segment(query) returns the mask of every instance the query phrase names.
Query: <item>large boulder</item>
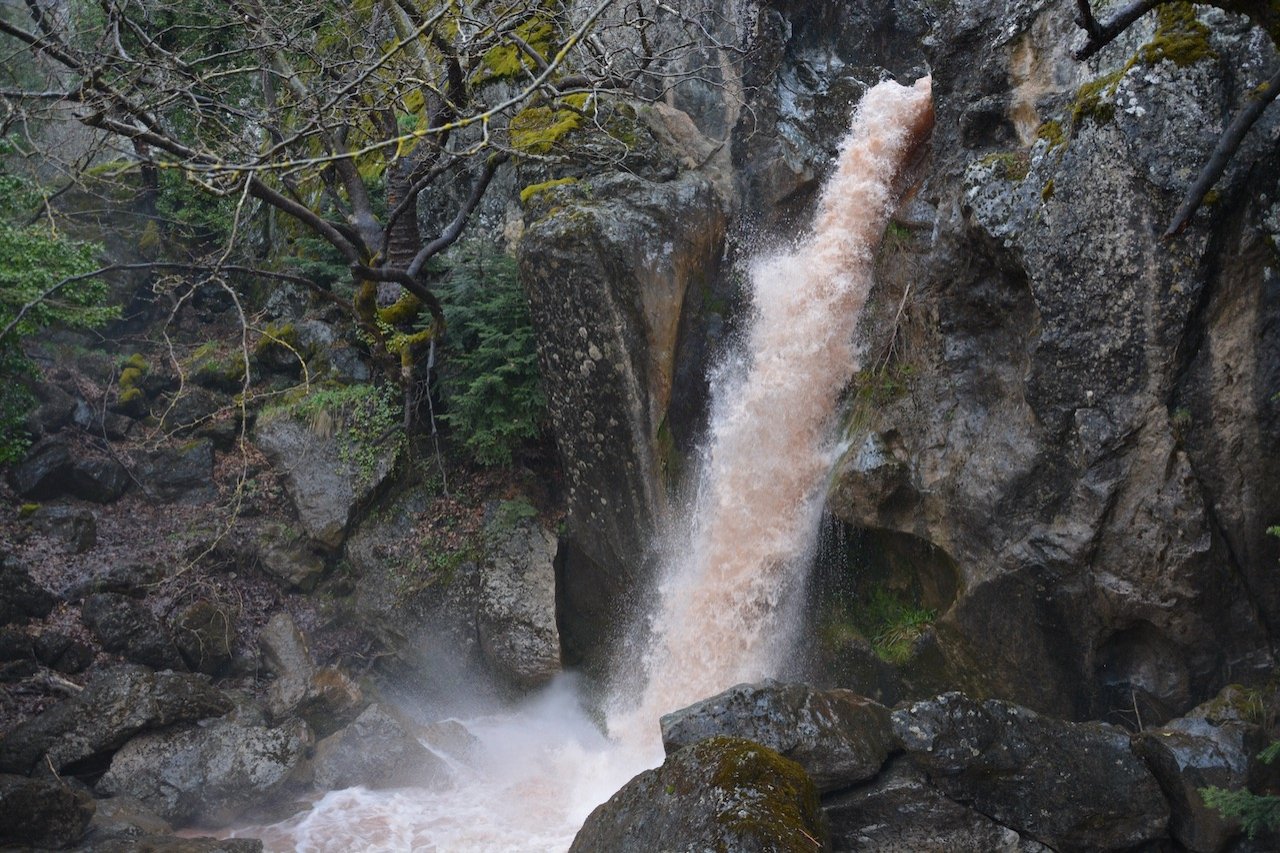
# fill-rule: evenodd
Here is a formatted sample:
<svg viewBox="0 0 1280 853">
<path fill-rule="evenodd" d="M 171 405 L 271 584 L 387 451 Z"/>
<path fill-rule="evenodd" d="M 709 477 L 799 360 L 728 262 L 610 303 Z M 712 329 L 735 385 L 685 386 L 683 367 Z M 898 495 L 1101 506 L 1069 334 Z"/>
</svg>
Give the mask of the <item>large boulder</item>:
<svg viewBox="0 0 1280 853">
<path fill-rule="evenodd" d="M 159 669 L 186 669 L 186 664 L 166 629 L 143 602 L 117 593 L 95 593 L 84 600 L 80 618 L 107 651 L 117 652 L 130 661 Z"/>
<path fill-rule="evenodd" d="M 21 848 L 54 849 L 64 848 L 80 840 L 88 830 L 95 808 L 93 799 L 86 792 L 73 789 L 59 780 L 0 774 L 0 846 Z"/>
<path fill-rule="evenodd" d="M 363 506 L 379 488 L 393 469 L 397 455 L 394 443 L 388 444 L 385 450 L 375 449 L 375 457 L 367 466 L 345 451 L 340 436 L 319 434 L 303 422 L 282 411 L 259 417 L 255 430 L 255 441 L 283 476 L 286 489 L 304 529 L 319 544 L 332 550 L 342 545 L 358 507 Z"/>
<path fill-rule="evenodd" d="M 7 472 L 10 484 L 21 496 L 41 500 L 65 496 L 79 498 L 98 503 L 110 503 L 122 495 L 127 489 L 131 481 L 125 468 L 115 459 L 94 454 L 86 454 L 73 449 L 69 442 L 61 436 L 53 436 L 36 443 L 23 461 L 9 468 Z"/>
<path fill-rule="evenodd" d="M 443 784 L 450 778 L 447 763 L 424 747 L 415 734 L 414 727 L 383 706 L 374 703 L 344 729 L 331 735 L 317 744 L 312 766 L 315 786 L 324 791 L 360 786 L 376 789 L 381 788 L 411 786 L 421 787 Z"/>
<path fill-rule="evenodd" d="M 587 647 L 617 624 L 611 613 L 635 581 L 647 573 L 644 557 L 656 524 L 665 514 L 666 474 L 672 463 L 672 426 L 668 421 L 686 302 L 698 302 L 717 275 L 725 227 L 723 207 L 708 179 L 690 172 L 663 183 L 623 174 L 588 179 L 530 198 L 526 229 L 519 245 L 520 274 L 527 291 L 551 416 L 568 488 L 569 530 L 577 546 L 565 564 L 566 641 L 576 649 Z"/>
<path fill-rule="evenodd" d="M 1051 853 L 1050 849 L 979 812 L 945 796 L 929 783 L 924 774 L 907 758 L 899 757 L 892 760 L 882 773 L 868 784 L 823 797 L 822 807 L 831 828 L 831 850 L 865 853 L 912 853 L 916 851 L 943 851 L 955 853 Z"/>
<path fill-rule="evenodd" d="M 136 736 L 114 754 L 109 770 L 98 782 L 96 792 L 106 796 L 126 795 L 136 798 L 161 817 L 176 824 L 196 822 L 215 827 L 249 815 L 267 813 L 280 800 L 302 787 L 295 775 L 313 741 L 307 725 L 299 720 L 272 728 L 227 717 L 202 726 L 188 725 Z"/>
<path fill-rule="evenodd" d="M 139 732 L 220 715 L 232 709 L 231 700 L 201 677 L 183 673 L 155 673 L 141 666 L 123 665 L 100 671 L 78 695 L 62 701 L 11 730 L 0 741 L 0 772 L 27 774 L 40 762 L 60 773 L 72 766 L 104 766 L 112 753 Z"/>
<path fill-rule="evenodd" d="M 822 793 L 863 782 L 877 774 L 895 744 L 887 708 L 847 690 L 817 691 L 803 684 L 784 684 L 768 681 L 758 684 L 741 684 L 716 696 L 663 716 L 660 721 L 664 746 L 668 754 L 708 738 L 719 735 L 743 738 L 766 746 L 801 765 Z"/>
<path fill-rule="evenodd" d="M 231 665 L 237 638 L 236 615 L 225 605 L 207 598 L 199 598 L 185 605 L 173 614 L 169 622 L 176 648 L 190 669 L 214 676 L 221 674 Z"/>
<path fill-rule="evenodd" d="M 264 662 L 275 678 L 268 691 L 266 711 L 273 720 L 282 721 L 295 714 L 305 720 L 319 738 L 328 735 L 352 720 L 364 705 L 362 691 L 353 679 L 340 669 L 332 666 L 318 667 L 313 660 L 305 638 L 290 615 L 282 612 L 275 615 L 260 633 L 259 640 Z"/>
<path fill-rule="evenodd" d="M 96 543 L 97 519 L 93 512 L 85 508 L 61 505 L 40 506 L 29 518 L 29 523 L 32 528 L 61 543 L 70 554 L 82 554 L 93 548 Z"/>
<path fill-rule="evenodd" d="M 1063 852 L 1129 848 L 1165 836 L 1171 810 L 1155 778 L 1133 750 L 1128 735 L 1117 727 L 1101 723 L 1072 723 L 1041 716 L 1030 710 L 998 700 L 976 701 L 958 693 L 949 693 L 893 712 L 893 730 L 912 760 L 926 771 L 931 782 L 950 798 L 965 803 L 1007 827 Z"/>
<path fill-rule="evenodd" d="M 815 788 L 799 765 L 758 744 L 738 738 L 716 737 L 675 752 L 659 768 L 641 773 L 590 814 L 570 848 L 570 853 L 651 853 L 657 851 L 733 850 L 737 853 L 776 853 L 791 851 L 807 853 L 821 848 L 826 832 Z"/>
<path fill-rule="evenodd" d="M 491 509 L 484 528 L 485 555 L 480 568 L 479 595 L 476 620 L 480 644 L 487 660 L 503 676 L 521 687 L 530 688 L 546 683 L 560 671 L 561 658 L 559 636 L 556 624 L 556 600 L 555 559 L 557 551 L 557 537 L 539 524 L 532 507 L 522 501 L 507 501 Z"/>
</svg>

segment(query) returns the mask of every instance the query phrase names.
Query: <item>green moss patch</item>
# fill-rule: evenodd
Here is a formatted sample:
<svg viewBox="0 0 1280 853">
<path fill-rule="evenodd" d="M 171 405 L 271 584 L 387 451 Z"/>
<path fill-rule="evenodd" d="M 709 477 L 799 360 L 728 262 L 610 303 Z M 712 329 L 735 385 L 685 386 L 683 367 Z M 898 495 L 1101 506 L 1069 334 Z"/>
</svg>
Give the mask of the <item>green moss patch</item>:
<svg viewBox="0 0 1280 853">
<path fill-rule="evenodd" d="M 1194 4 L 1187 2 L 1175 2 L 1160 6 L 1157 11 L 1158 19 L 1156 31 L 1151 41 L 1139 50 L 1138 58 L 1147 65 L 1154 65 L 1164 60 L 1170 61 L 1181 67 L 1187 67 L 1204 60 L 1216 60 L 1218 56 L 1209 43 L 1210 29 L 1196 17 Z"/>
</svg>

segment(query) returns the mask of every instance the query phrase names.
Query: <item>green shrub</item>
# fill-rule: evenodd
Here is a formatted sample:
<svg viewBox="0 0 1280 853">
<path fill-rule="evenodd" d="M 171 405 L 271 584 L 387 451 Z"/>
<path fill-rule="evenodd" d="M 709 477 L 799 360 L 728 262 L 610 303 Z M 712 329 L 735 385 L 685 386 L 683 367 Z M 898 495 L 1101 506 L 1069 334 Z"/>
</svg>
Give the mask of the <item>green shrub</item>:
<svg viewBox="0 0 1280 853">
<path fill-rule="evenodd" d="M 510 466 L 515 449 L 523 442 L 539 435 L 545 418 L 546 401 L 539 385 L 534 332 L 515 264 L 510 258 L 489 248 L 472 244 L 459 252 L 453 269 L 439 291 L 449 324 L 444 363 L 441 374 L 441 394 L 445 410 L 441 417 L 477 463 L 488 466 Z"/>
<path fill-rule="evenodd" d="M 373 476 L 380 460 L 398 451 L 404 438 L 400 417 L 401 411 L 392 389 L 360 384 L 313 390 L 299 399 L 276 409 L 308 423 L 311 430 L 320 437 L 333 437 L 336 441 L 340 460 L 348 464 L 359 476 L 367 479 Z"/>
<path fill-rule="evenodd" d="M 1239 819 L 1244 830 L 1251 839 L 1263 832 L 1280 829 L 1280 796 L 1269 794 L 1257 794 L 1247 790 L 1228 790 L 1217 787 L 1206 787 L 1198 790 L 1207 806 L 1217 810 L 1226 817 Z M 1274 741 L 1257 757 L 1262 761 L 1269 764 L 1280 754 L 1280 741 Z"/>
<path fill-rule="evenodd" d="M 107 285 L 98 279 L 69 280 L 95 270 L 98 246 L 62 238 L 44 218 L 27 225 L 31 210 L 40 199 L 37 188 L 27 180 L 8 172 L 2 159 L 14 153 L 12 144 L 0 138 L 0 463 L 20 459 L 30 442 L 23 421 L 35 403 L 29 387 L 36 370 L 23 349 L 23 341 L 53 326 L 96 327 L 116 315 L 116 310 L 105 305 Z"/>
</svg>

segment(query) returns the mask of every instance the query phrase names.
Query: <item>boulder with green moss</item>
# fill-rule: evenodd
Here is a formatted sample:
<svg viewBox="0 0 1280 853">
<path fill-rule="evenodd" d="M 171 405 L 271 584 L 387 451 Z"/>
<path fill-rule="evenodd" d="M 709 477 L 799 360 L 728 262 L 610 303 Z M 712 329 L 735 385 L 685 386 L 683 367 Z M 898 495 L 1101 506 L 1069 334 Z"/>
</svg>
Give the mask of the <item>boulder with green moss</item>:
<svg viewBox="0 0 1280 853">
<path fill-rule="evenodd" d="M 815 853 L 824 849 L 826 827 L 815 787 L 801 766 L 765 746 L 741 738 L 715 737 L 676 751 L 659 768 L 642 772 L 590 815 L 571 846 L 570 853 L 652 853 L 656 851 L 721 851 L 737 853 Z"/>
</svg>

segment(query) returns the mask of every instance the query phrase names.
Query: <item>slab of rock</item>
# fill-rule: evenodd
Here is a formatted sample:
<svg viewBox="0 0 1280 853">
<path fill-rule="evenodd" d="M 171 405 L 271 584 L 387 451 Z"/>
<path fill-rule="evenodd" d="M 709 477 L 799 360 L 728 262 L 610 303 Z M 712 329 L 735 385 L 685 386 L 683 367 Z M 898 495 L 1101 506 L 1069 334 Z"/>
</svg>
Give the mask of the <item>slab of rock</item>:
<svg viewBox="0 0 1280 853">
<path fill-rule="evenodd" d="M 64 593 L 66 598 L 71 601 L 77 601 L 95 593 L 110 592 L 138 598 L 146 597 L 152 587 L 164 579 L 167 574 L 165 567 L 154 563 L 141 563 L 131 562 L 113 564 L 79 581 L 68 586 Z"/>
<path fill-rule="evenodd" d="M 36 444 L 23 461 L 9 468 L 8 473 L 10 484 L 23 497 L 42 500 L 63 496 L 74 497 L 98 503 L 109 503 L 121 496 L 127 489 L 131 481 L 127 472 L 121 464 L 110 458 L 89 456 L 74 453 L 66 440 L 54 435 Z"/>
<path fill-rule="evenodd" d="M 481 647 L 487 659 L 500 674 L 521 687 L 530 688 L 546 683 L 561 670 L 560 645 L 556 623 L 555 576 L 556 536 L 521 511 L 533 509 L 523 502 L 509 501 L 498 505 L 489 515 L 484 530 L 485 556 L 480 573 L 480 591 L 476 618 Z"/>
<path fill-rule="evenodd" d="M 136 461 L 135 474 L 152 497 L 161 501 L 189 504 L 202 504 L 217 498 L 217 488 L 213 481 L 213 445 L 209 439 L 198 439 L 176 448 L 163 448 L 141 454 Z"/>
<path fill-rule="evenodd" d="M 100 780 L 95 791 L 106 796 L 127 795 L 135 798 L 164 819 L 179 825 L 196 821 L 209 826 L 223 825 L 249 814 L 271 808 L 276 798 L 290 794 L 293 777 L 313 741 L 307 725 L 299 720 L 273 728 L 223 718 L 203 726 L 183 726 L 136 736 L 114 754 L 109 771 Z"/>
<path fill-rule="evenodd" d="M 915 853 L 919 851 L 943 851 L 953 853 L 1053 853 L 1048 848 L 941 794 L 906 757 L 897 757 L 871 783 L 823 797 L 822 807 L 831 827 L 831 849 L 835 851 L 858 851 L 862 853 Z"/>
<path fill-rule="evenodd" d="M 74 764 L 102 761 L 137 733 L 178 723 L 222 715 L 233 707 L 226 695 L 211 686 L 201 677 L 183 673 L 155 673 L 142 666 L 122 665 L 101 671 L 79 695 L 62 701 L 13 729 L 0 740 L 0 772 L 27 774 L 39 762 L 45 762 L 59 772 Z"/>
<path fill-rule="evenodd" d="M 0 846 L 51 849 L 63 848 L 80 840 L 88 830 L 95 808 L 93 799 L 84 792 L 74 790 L 58 780 L 0 774 Z"/>
<path fill-rule="evenodd" d="M 748 853 L 820 850 L 827 831 L 814 786 L 800 766 L 764 746 L 740 738 L 716 737 L 679 750 L 666 758 L 661 767 L 640 773 L 605 803 L 593 810 L 575 839 L 569 853 L 653 853 L 657 851 L 687 851 L 720 850 Z"/>
<path fill-rule="evenodd" d="M 0 626 L 24 622 L 30 618 L 42 618 L 50 613 L 56 601 L 54 596 L 35 582 L 25 567 L 12 557 L 5 555 L 0 557 Z"/>
<path fill-rule="evenodd" d="M 1240 689 L 1228 686 L 1218 697 L 1161 727 L 1144 731 L 1134 743 L 1159 781 L 1172 806 L 1171 835 L 1187 849 L 1199 853 L 1213 853 L 1226 848 L 1228 842 L 1240 832 L 1239 822 L 1206 805 L 1199 791 L 1205 787 L 1217 787 L 1229 790 L 1262 789 L 1272 780 L 1264 779 L 1263 766 L 1256 757 L 1269 741 L 1259 726 L 1235 713 L 1231 695 Z"/>
<path fill-rule="evenodd" d="M 327 548 L 336 549 L 341 545 L 356 511 L 378 489 L 394 467 L 396 452 L 390 450 L 381 454 L 369 469 L 365 470 L 345 459 L 338 437 L 320 437 L 306 425 L 284 414 L 258 418 L 254 439 L 275 467 L 283 474 L 285 486 L 303 527 L 315 541 Z"/>
<path fill-rule="evenodd" d="M 411 726 L 382 705 L 375 704 L 370 706 L 346 728 L 324 739 L 317 745 L 313 763 L 314 783 L 319 790 L 337 790 L 360 785 L 374 789 L 407 786 L 430 786 L 444 783 L 450 778 L 446 763 L 421 745 Z"/>
<path fill-rule="evenodd" d="M 42 664 L 63 673 L 73 674 L 83 672 L 94 662 L 94 652 L 90 647 L 76 639 L 56 631 L 44 631 L 34 640 L 33 647 L 34 655 Z"/>
<path fill-rule="evenodd" d="M 947 693 L 892 713 L 894 733 L 913 760 L 928 773 L 930 781 L 948 797 L 966 803 L 1000 823 L 1060 851 L 1088 851 L 1129 848 L 1165 835 L 1170 809 L 1153 775 L 1132 749 L 1129 736 L 1121 728 L 1101 723 L 1071 723 L 1039 715 L 1025 708 L 997 700 L 975 701 L 959 693 Z"/>
<path fill-rule="evenodd" d="M 128 660 L 158 669 L 185 669 L 186 665 L 173 641 L 163 626 L 143 603 L 118 593 L 96 593 L 86 598 L 81 610 L 81 619 L 106 650 L 119 653 Z"/>
<path fill-rule="evenodd" d="M 761 683 L 738 685 L 718 695 L 661 717 L 663 743 L 668 754 L 707 738 L 720 735 L 744 738 L 767 746 L 803 766 L 820 792 L 828 792 L 869 779 L 879 771 L 895 742 L 887 708 L 847 690 L 818 691 L 804 684 L 783 684 L 769 680 Z"/>
</svg>

